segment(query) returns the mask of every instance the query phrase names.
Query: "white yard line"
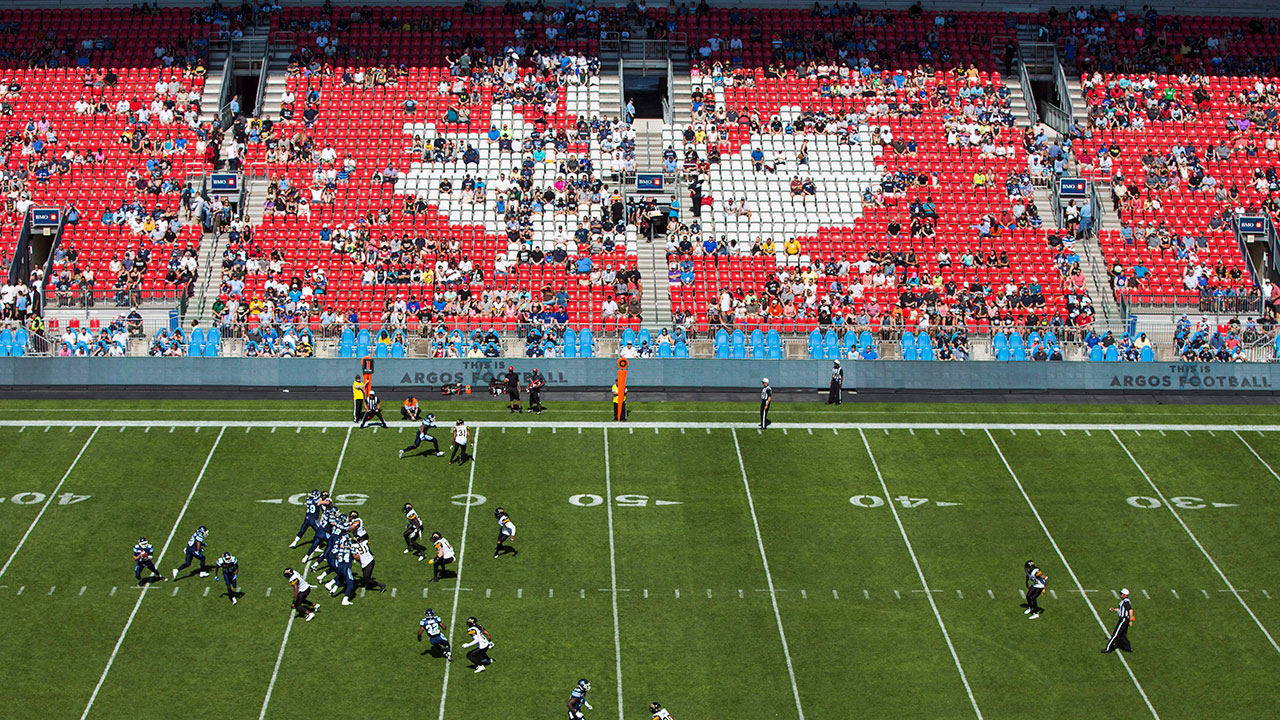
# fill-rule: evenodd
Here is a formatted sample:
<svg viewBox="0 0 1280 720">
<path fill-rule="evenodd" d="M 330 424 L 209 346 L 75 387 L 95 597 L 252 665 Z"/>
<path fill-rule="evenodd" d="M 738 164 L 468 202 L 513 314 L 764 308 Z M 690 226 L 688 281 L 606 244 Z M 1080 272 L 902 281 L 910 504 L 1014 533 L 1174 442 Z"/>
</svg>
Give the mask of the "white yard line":
<svg viewBox="0 0 1280 720">
<path fill-rule="evenodd" d="M 269 682 L 259 716 L 259 720 L 265 717 L 270 702 L 294 621 L 297 615 L 296 611 L 291 607 L 287 624 Z M 348 424 L 346 436 L 344 440 L 331 482 L 329 493 L 332 497 L 345 456 L 345 453 L 351 436 L 352 426 Z M 307 566 L 305 562 L 300 572 L 304 579 L 307 571 Z"/>
<path fill-rule="evenodd" d="M 94 431 L 90 435 L 60 480 L 39 511 L 3 566 L 0 570 L 0 577 L 3 576 L 49 506 L 54 500 L 63 485 L 98 432 L 99 428 L 95 427 Z"/>
<path fill-rule="evenodd" d="M 464 511 L 464 521 L 461 541 L 457 555 L 457 568 L 455 572 L 455 589 L 449 625 L 447 629 L 451 642 L 455 626 L 461 589 L 461 572 L 465 554 L 470 508 L 473 503 L 467 502 Z M 469 497 L 473 494 L 475 465 L 477 458 L 479 428 L 477 428 L 471 439 L 471 455 L 467 493 Z M 450 669 L 452 662 L 445 664 L 439 713 L 439 720 L 444 720 Z"/>
<path fill-rule="evenodd" d="M 1151 478 L 1117 434 L 1113 430 L 1112 435 L 1125 452 L 1163 504 L 1167 508 L 1211 565 L 1228 588 L 1265 636 L 1270 644 L 1276 652 L 1280 654 L 1280 646 L 1261 622 L 1213 558 L 1207 551 L 1164 495 L 1154 483 Z"/>
<path fill-rule="evenodd" d="M 941 630 L 976 716 L 981 720 L 983 716 L 969 683 L 966 675 L 928 584 L 895 505 L 865 434 L 860 431 L 860 435 L 883 491 L 886 504 L 891 510 L 894 518 L 916 570 L 926 596 Z"/>
<path fill-rule="evenodd" d="M 611 581 L 611 592 L 615 654 L 616 682 L 619 720 L 624 720 L 623 714 L 624 704 L 623 700 L 618 602 L 614 523 L 612 510 L 613 506 L 608 436 L 608 428 L 603 430 L 604 444 L 606 494 L 604 504 L 606 505 L 608 525 Z"/>
<path fill-rule="evenodd" d="M 1165 431 L 1280 432 L 1280 425 L 1136 423 L 1121 424 L 1103 423 L 1012 423 L 990 422 L 954 423 L 934 422 L 773 422 L 770 429 L 823 430 L 908 430 L 935 429 L 944 430 L 1077 431 Z M 48 420 L 37 420 L 47 427 L 148 427 L 159 426 L 183 428 L 326 428 L 343 429 L 351 426 L 350 421 L 310 421 L 186 420 Z M 525 421 L 477 421 L 469 423 L 472 427 L 590 429 L 617 428 L 619 423 L 607 421 Z M 730 422 L 704 422 L 655 421 L 625 423 L 629 429 L 757 429 L 756 421 Z M 27 427 L 37 419 L 21 420 L 0 420 L 0 427 Z M 417 424 L 397 421 L 387 423 L 393 427 L 411 427 Z"/>
<path fill-rule="evenodd" d="M 104 669 L 81 716 L 81 720 L 88 716 L 113 664 L 151 584 L 144 585 L 120 635 L 111 653 Z M 202 466 L 165 542 L 155 560 L 157 568 L 163 568 L 163 558 L 182 521 L 196 491 L 225 432 L 225 427 L 217 436 Z"/>
<path fill-rule="evenodd" d="M 766 577 L 769 593 L 779 633 L 799 720 L 805 720 L 792 661 L 777 601 L 777 596 L 771 574 L 749 483 L 736 431 L 735 429 L 732 433 L 736 453 L 740 468 L 759 550 Z"/>
<path fill-rule="evenodd" d="M 1025 490 L 1018 477 L 1005 457 L 1000 447 L 991 433 L 987 432 L 989 438 L 1006 469 L 1036 518 L 1043 532 L 1050 542 L 1081 596 L 1095 618 L 1104 635 L 1109 636 L 1109 632 L 1099 613 L 1088 598 L 1088 594 L 1052 535 L 1049 531 L 1036 507 Z M 1118 657 L 1154 719 L 1158 720 L 1159 716 L 1123 654 L 1119 652 Z"/>
<path fill-rule="evenodd" d="M 1237 437 L 1254 456 L 1261 463 L 1266 467 L 1270 474 L 1278 480 L 1280 480 L 1280 475 L 1274 470 L 1270 464 L 1266 462 L 1248 442 L 1240 435 L 1238 431 L 1232 431 Z"/>
<path fill-rule="evenodd" d="M 140 413 L 154 414 L 159 413 L 191 413 L 207 415 L 211 412 L 226 413 L 288 414 L 296 416 L 300 414 L 326 415 L 332 412 L 325 410 L 300 410 L 288 407 L 272 408 L 253 407 L 231 408 L 220 407 L 206 408 L 107 408 L 99 407 L 57 408 L 23 407 L 19 408 L 0 408 L 0 414 L 15 413 L 39 414 L 44 413 L 109 413 L 113 414 Z M 991 412 L 983 410 L 916 410 L 895 408 L 883 410 L 873 409 L 846 410 L 850 415 L 978 415 Z M 1274 417 L 1274 412 L 1228 411 L 1210 411 L 1186 410 L 1182 411 L 1161 411 L 1162 416 Z M 740 410 L 700 409 L 661 409 L 663 414 L 742 414 Z M 820 407 L 791 406 L 786 409 L 787 413 L 831 414 L 830 410 Z M 1000 411 L 995 414 L 1013 416 L 1039 416 L 1055 414 L 1049 410 L 1024 410 L 1020 411 Z M 478 407 L 467 410 L 465 414 L 510 414 L 508 409 Z M 1068 413 L 1074 416 L 1114 416 L 1114 411 L 1106 410 L 1094 411 L 1081 410 Z M 598 415 L 599 410 L 570 408 L 556 410 L 561 414 L 577 413 Z"/>
</svg>

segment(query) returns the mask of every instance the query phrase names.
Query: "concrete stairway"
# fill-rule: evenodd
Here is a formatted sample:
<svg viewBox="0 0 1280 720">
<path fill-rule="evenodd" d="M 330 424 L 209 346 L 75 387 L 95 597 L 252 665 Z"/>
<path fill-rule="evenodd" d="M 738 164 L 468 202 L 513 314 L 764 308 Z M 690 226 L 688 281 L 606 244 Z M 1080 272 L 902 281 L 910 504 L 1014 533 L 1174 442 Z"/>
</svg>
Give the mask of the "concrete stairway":
<svg viewBox="0 0 1280 720">
<path fill-rule="evenodd" d="M 660 238 L 652 242 L 640 237 L 637 244 L 638 268 L 642 276 L 642 313 L 643 325 L 652 329 L 671 326 L 672 320 L 665 252 L 665 242 Z"/>
<path fill-rule="evenodd" d="M 263 94 L 262 107 L 257 109 L 259 116 L 276 120 L 280 120 L 281 98 L 286 86 L 286 72 L 289 54 L 287 50 L 273 49 L 270 57 L 266 80 L 266 86 Z"/>
<path fill-rule="evenodd" d="M 215 119 L 222 105 L 223 83 L 223 74 L 227 63 L 231 61 L 231 52 L 229 46 L 223 43 L 218 43 L 211 50 L 210 63 L 203 87 L 200 105 L 201 110 L 199 118 L 201 122 L 210 122 Z"/>
<path fill-rule="evenodd" d="M 621 80 L 619 71 L 620 63 L 617 56 L 601 56 L 600 61 L 599 81 L 600 109 L 602 118 L 617 118 L 621 116 L 623 111 L 623 106 Z"/>
<path fill-rule="evenodd" d="M 200 320 L 203 326 L 211 326 L 212 305 L 218 294 L 220 283 L 222 251 L 225 245 L 224 235 L 203 231 L 200 242 L 200 248 L 197 259 L 198 277 L 193 291 L 193 295 L 188 305 L 187 317 Z"/>
</svg>

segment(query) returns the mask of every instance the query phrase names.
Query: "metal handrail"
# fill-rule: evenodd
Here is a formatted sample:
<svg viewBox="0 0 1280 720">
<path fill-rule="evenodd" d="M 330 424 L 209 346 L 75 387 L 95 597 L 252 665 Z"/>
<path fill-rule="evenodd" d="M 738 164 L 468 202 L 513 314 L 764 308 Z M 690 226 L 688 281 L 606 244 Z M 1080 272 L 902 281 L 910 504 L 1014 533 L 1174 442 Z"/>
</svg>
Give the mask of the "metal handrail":
<svg viewBox="0 0 1280 720">
<path fill-rule="evenodd" d="M 261 62 L 257 91 L 254 108 L 255 117 L 260 117 L 263 113 L 263 104 L 272 53 L 271 45 L 266 45 L 264 49 Z"/>
<path fill-rule="evenodd" d="M 1059 106 L 1066 115 L 1069 121 L 1068 128 L 1070 127 L 1070 122 L 1074 120 L 1074 107 L 1065 75 L 1065 71 L 1061 62 L 1061 57 L 1055 52 L 1053 72 L 1059 101 Z"/>
<path fill-rule="evenodd" d="M 1018 72 L 1024 100 L 1032 127 L 1035 127 L 1040 122 L 1038 109 L 1028 71 L 1024 60 L 1020 54 L 1018 60 Z"/>
</svg>

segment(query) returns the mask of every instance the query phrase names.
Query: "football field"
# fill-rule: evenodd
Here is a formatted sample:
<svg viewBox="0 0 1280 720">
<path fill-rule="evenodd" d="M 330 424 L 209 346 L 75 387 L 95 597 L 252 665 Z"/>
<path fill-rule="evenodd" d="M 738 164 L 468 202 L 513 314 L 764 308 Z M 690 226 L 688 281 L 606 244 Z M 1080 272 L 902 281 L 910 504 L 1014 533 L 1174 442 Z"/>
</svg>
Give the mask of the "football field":
<svg viewBox="0 0 1280 720">
<path fill-rule="evenodd" d="M 648 719 L 648 703 L 659 700 L 678 720 L 744 718 L 839 720 L 855 717 L 996 718 L 1250 718 L 1270 714 L 1280 663 L 1280 409 L 1259 406 L 819 405 L 780 402 L 771 429 L 756 430 L 753 403 L 637 403 L 631 424 L 604 423 L 602 404 L 559 403 L 543 416 L 508 415 L 497 402 L 424 403 L 444 427 L 435 432 L 447 452 L 448 426 L 461 417 L 472 426 L 473 461 L 459 467 L 431 455 L 396 457 L 415 429 L 397 420 L 386 430 L 352 428 L 349 404 L 340 402 L 0 401 L 0 650 L 0 706 L 5 717 L 298 717 L 333 712 L 465 720 L 563 718 L 570 691 L 581 676 L 591 681 L 589 718 Z M 284 567 L 301 568 L 303 549 L 288 549 L 303 517 L 302 497 L 313 488 L 330 491 L 340 510 L 360 510 L 386 593 L 358 592 L 350 608 L 316 588 L 321 608 L 312 622 L 292 621 Z M 221 583 L 192 574 L 139 588 L 133 577 L 132 545 L 146 535 L 166 576 L 182 561 L 188 536 L 207 525 L 209 563 L 226 551 L 239 556 L 241 600 L 232 607 Z M 402 552 L 406 501 L 459 551 L 455 577 L 430 584 L 431 567 Z M 466 617 L 476 616 L 496 640 L 489 671 L 476 675 L 463 656 Z M 415 641 L 418 621 L 429 606 L 445 620 L 455 648 L 452 664 Z M 1133 653 L 1103 655 L 1122 586 L 1131 591 Z M 1035 560 L 1049 578 L 1038 620 L 1023 615 L 1026 560 Z M 511 513 L 519 555 L 493 558 L 499 505 Z"/>
</svg>

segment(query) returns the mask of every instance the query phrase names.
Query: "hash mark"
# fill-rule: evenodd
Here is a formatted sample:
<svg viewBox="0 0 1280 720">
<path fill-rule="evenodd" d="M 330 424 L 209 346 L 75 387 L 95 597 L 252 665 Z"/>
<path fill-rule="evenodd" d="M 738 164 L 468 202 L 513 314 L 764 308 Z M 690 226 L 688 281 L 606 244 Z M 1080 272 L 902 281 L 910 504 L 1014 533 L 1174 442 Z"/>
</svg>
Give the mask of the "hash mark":
<svg viewBox="0 0 1280 720">
<path fill-rule="evenodd" d="M 786 435 L 788 434 L 788 430 L 785 428 L 784 427 L 782 431 L 784 435 Z"/>
<path fill-rule="evenodd" d="M 863 590 L 864 598 L 865 599 L 869 600 L 869 595 L 868 591 L 865 589 Z"/>
<path fill-rule="evenodd" d="M 1208 431 L 1208 432 L 1211 437 L 1216 437 L 1215 433 L 1211 430 Z"/>
<path fill-rule="evenodd" d="M 1016 430 L 1012 430 L 1011 428 L 1010 432 L 1012 436 L 1016 436 Z"/>
<path fill-rule="evenodd" d="M 647 588 L 643 590 L 643 597 L 647 599 L 649 596 L 649 591 Z"/>
<path fill-rule="evenodd" d="M 422 591 L 422 595 L 424 599 L 427 598 L 428 592 L 428 588 L 424 587 Z"/>
<path fill-rule="evenodd" d="M 391 597 L 396 597 L 397 592 L 397 588 L 393 587 L 391 589 Z"/>
<path fill-rule="evenodd" d="M 1143 591 L 1142 589 L 1143 594 L 1146 599 L 1150 599 L 1150 596 L 1148 592 L 1144 589 Z"/>
<path fill-rule="evenodd" d="M 1167 436 L 1165 431 L 1164 430 L 1160 430 L 1160 433 L 1162 437 L 1166 437 Z"/>
<path fill-rule="evenodd" d="M 1065 437 L 1066 435 L 1066 434 L 1065 430 L 1060 429 L 1060 431 L 1061 435 Z"/>
<path fill-rule="evenodd" d="M 912 427 L 909 431 L 911 435 L 915 436 L 915 431 Z"/>
<path fill-rule="evenodd" d="M 247 434 L 250 432 L 251 428 L 251 426 L 246 426 L 245 429 L 245 433 Z"/>
<path fill-rule="evenodd" d="M 1141 432 L 1136 430 L 1135 431 L 1135 435 L 1139 437 L 1141 437 Z"/>
<path fill-rule="evenodd" d="M 16 594 L 19 595 L 23 594 L 25 590 L 25 585 L 20 587 Z"/>
<path fill-rule="evenodd" d="M 302 429 L 299 425 L 296 429 L 295 434 L 300 434 Z M 373 430 L 375 434 L 379 430 L 376 426 Z"/>
<path fill-rule="evenodd" d="M 1052 598 L 1055 600 L 1057 599 L 1056 591 L 1054 589 L 1050 589 L 1049 592 Z"/>
<path fill-rule="evenodd" d="M 964 428 L 960 429 L 960 432 L 962 436 L 966 435 Z"/>
<path fill-rule="evenodd" d="M 833 599 L 838 600 L 839 600 L 839 598 L 837 590 L 833 589 L 832 591 L 833 597 Z"/>
<path fill-rule="evenodd" d="M 172 591 L 171 596 L 176 596 L 178 592 L 179 588 L 176 584 L 173 588 L 173 593 Z"/>
<path fill-rule="evenodd" d="M 119 432 L 122 433 L 124 432 L 125 428 L 126 427 L 122 425 Z"/>
<path fill-rule="evenodd" d="M 803 589 L 799 592 L 801 592 L 802 599 L 807 599 L 807 594 L 806 590 Z M 708 597 L 710 597 L 710 590 L 708 590 Z"/>
<path fill-rule="evenodd" d="M 491 588 L 486 588 L 486 599 L 489 599 L 491 596 Z"/>
<path fill-rule="evenodd" d="M 685 428 L 681 427 L 683 428 L 680 428 L 680 432 L 683 436 L 685 433 Z M 581 428 L 579 428 L 579 431 L 581 431 Z"/>
<path fill-rule="evenodd" d="M 741 599 L 745 598 L 744 597 L 744 590 L 739 588 L 738 593 L 738 597 Z"/>
<path fill-rule="evenodd" d="M 552 426 L 554 427 L 551 428 L 552 434 L 556 434 L 556 427 Z"/>
<path fill-rule="evenodd" d="M 894 592 L 896 600 L 897 599 L 901 599 L 901 596 L 899 591 L 895 589 Z"/>
<path fill-rule="evenodd" d="M 580 589 L 580 599 L 585 599 L 585 589 Z"/>
<path fill-rule="evenodd" d="M 1271 598 L 1267 590 L 1263 589 L 1259 591 L 1266 597 L 1266 599 L 1270 600 Z"/>
<path fill-rule="evenodd" d="M 48 595 L 52 595 L 56 589 L 56 586 L 51 586 L 51 588 L 48 594 Z M 176 585 L 175 588 L 176 590 Z"/>
<path fill-rule="evenodd" d="M 522 599 L 523 594 L 523 590 L 522 588 L 518 588 L 517 593 L 517 599 Z"/>
<path fill-rule="evenodd" d="M 1114 589 L 1110 592 L 1112 592 L 1113 596 L 1115 599 L 1119 599 L 1119 596 L 1117 592 Z"/>
<path fill-rule="evenodd" d="M 549 599 L 554 597 L 554 593 L 553 589 L 549 589 L 548 591 L 548 595 Z"/>
<path fill-rule="evenodd" d="M 118 586 L 113 586 L 109 594 L 109 595 L 113 596 L 115 595 L 118 588 Z"/>
<path fill-rule="evenodd" d="M 674 591 L 675 596 L 676 600 L 680 598 L 680 592 L 678 588 L 677 587 Z"/>
<path fill-rule="evenodd" d="M 963 593 L 961 590 L 957 589 L 957 594 L 959 598 L 959 599 L 963 600 L 964 598 Z"/>
<path fill-rule="evenodd" d="M 838 429 L 834 428 L 833 429 L 833 433 L 834 435 L 838 435 Z"/>
<path fill-rule="evenodd" d="M 994 600 L 996 599 L 994 593 L 991 589 L 988 589 L 988 592 L 990 599 Z"/>
<path fill-rule="evenodd" d="M 712 598 L 712 591 L 711 589 L 707 589 L 706 594 L 707 594 L 707 598 L 710 599 Z"/>
<path fill-rule="evenodd" d="M 813 431 L 812 428 L 808 428 L 808 433 L 809 435 L 813 435 Z"/>
<path fill-rule="evenodd" d="M 207 597 L 208 594 L 210 589 L 211 588 L 207 587 L 204 589 L 203 596 L 206 597 Z"/>
<path fill-rule="evenodd" d="M 659 434 L 659 428 L 655 426 L 654 429 L 655 436 Z"/>
<path fill-rule="evenodd" d="M 1091 431 L 1087 429 L 1086 428 L 1085 432 L 1087 436 L 1091 437 Z"/>
<path fill-rule="evenodd" d="M 82 586 L 78 595 L 83 595 L 87 589 L 87 586 Z"/>
<path fill-rule="evenodd" d="M 1035 431 L 1037 436 L 1041 436 L 1041 432 L 1040 429 L 1037 428 Z"/>
<path fill-rule="evenodd" d="M 1171 589 L 1171 592 L 1175 598 L 1176 599 L 1180 599 L 1180 597 L 1176 589 Z"/>
<path fill-rule="evenodd" d="M 272 589 L 271 587 L 267 587 L 265 591 L 265 597 L 270 597 Z"/>
<path fill-rule="evenodd" d="M 1204 595 L 1205 599 L 1209 599 L 1210 597 L 1207 591 L 1207 590 L 1202 589 L 1202 594 Z"/>
</svg>

